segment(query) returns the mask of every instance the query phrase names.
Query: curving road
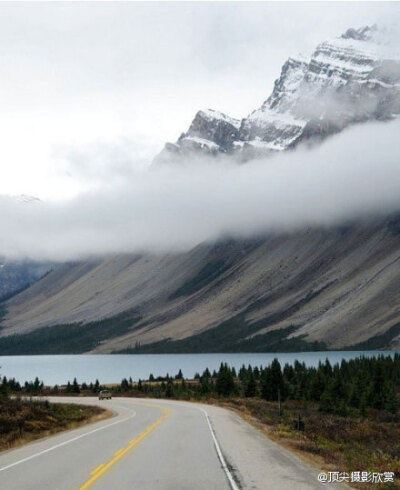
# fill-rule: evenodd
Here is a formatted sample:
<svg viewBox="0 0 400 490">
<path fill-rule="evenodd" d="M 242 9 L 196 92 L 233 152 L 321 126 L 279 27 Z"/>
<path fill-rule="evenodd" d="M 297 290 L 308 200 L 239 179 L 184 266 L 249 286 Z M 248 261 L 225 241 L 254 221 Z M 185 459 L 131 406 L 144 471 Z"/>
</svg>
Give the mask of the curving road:
<svg viewBox="0 0 400 490">
<path fill-rule="evenodd" d="M 95 404 L 109 408 L 115 412 L 114 417 L 70 431 L 61 433 L 0 454 L 0 487 L 9 490 L 153 490 L 227 490 L 250 489 L 255 490 L 330 489 L 332 485 L 318 483 L 316 471 L 282 448 L 268 439 L 231 411 L 217 407 L 175 401 L 116 398 L 110 401 L 99 401 L 95 398 L 57 398 L 50 401 Z"/>
</svg>

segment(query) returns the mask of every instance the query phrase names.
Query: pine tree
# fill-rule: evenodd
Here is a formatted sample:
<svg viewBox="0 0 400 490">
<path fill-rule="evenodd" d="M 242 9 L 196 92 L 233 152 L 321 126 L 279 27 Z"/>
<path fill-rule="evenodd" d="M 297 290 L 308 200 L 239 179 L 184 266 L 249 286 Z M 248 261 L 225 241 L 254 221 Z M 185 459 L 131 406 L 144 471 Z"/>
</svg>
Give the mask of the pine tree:
<svg viewBox="0 0 400 490">
<path fill-rule="evenodd" d="M 384 390 L 385 384 L 385 379 L 383 370 L 382 365 L 380 362 L 375 363 L 372 383 L 371 385 L 369 401 L 369 405 L 377 409 L 383 409 L 385 405 L 385 394 Z"/>
<path fill-rule="evenodd" d="M 326 381 L 321 371 L 322 370 L 317 369 L 319 370 L 314 371 L 312 376 L 311 377 L 310 382 L 309 397 L 311 400 L 318 401 L 320 400 L 326 386 Z"/>
<path fill-rule="evenodd" d="M 365 377 L 361 373 L 357 378 L 353 384 L 353 388 L 352 389 L 350 398 L 349 403 L 350 406 L 356 408 L 360 408 L 362 398 L 364 397 L 363 403 L 365 404 L 367 400 L 368 396 L 368 388 L 366 382 Z"/>
<path fill-rule="evenodd" d="M 74 378 L 72 386 L 72 392 L 79 395 L 80 391 L 79 385 L 76 378 Z"/>
<path fill-rule="evenodd" d="M 221 396 L 229 396 L 234 392 L 235 388 L 234 379 L 231 371 L 227 364 L 221 363 L 221 365 L 217 376 L 216 385 L 216 389 L 217 393 Z"/>
<path fill-rule="evenodd" d="M 125 392 L 129 391 L 130 386 L 128 381 L 125 377 L 124 379 L 122 379 L 120 386 L 120 390 L 121 392 Z"/>
<path fill-rule="evenodd" d="M 385 383 L 384 390 L 385 396 L 384 409 L 394 414 L 395 413 L 397 412 L 399 405 L 399 401 L 397 397 L 396 392 L 394 385 L 391 381 L 386 381 Z"/>
<path fill-rule="evenodd" d="M 168 398 L 172 398 L 174 395 L 174 385 L 171 379 L 169 377 L 166 387 L 165 396 Z"/>
<path fill-rule="evenodd" d="M 211 389 L 209 381 L 209 378 L 202 376 L 200 382 L 200 392 L 203 394 L 207 394 Z"/>
<path fill-rule="evenodd" d="M 245 397 L 255 397 L 257 393 L 257 387 L 255 379 L 252 371 L 250 371 L 250 372 L 246 386 L 245 391 Z"/>
<path fill-rule="evenodd" d="M 327 384 L 320 398 L 319 410 L 326 413 L 334 413 L 335 409 L 335 400 L 334 400 L 331 388 L 331 384 Z"/>
<path fill-rule="evenodd" d="M 271 401 L 277 401 L 279 397 L 283 400 L 286 395 L 286 387 L 280 365 L 279 361 L 275 358 L 269 367 L 265 368 L 261 376 L 261 394 L 264 399 Z"/>
</svg>

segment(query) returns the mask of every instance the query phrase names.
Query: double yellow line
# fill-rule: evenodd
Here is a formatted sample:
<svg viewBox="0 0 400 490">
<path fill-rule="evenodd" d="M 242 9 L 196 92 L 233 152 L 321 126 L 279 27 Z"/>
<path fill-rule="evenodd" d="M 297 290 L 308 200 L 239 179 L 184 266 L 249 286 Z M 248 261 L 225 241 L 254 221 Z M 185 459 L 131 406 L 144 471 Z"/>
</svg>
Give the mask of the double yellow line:
<svg viewBox="0 0 400 490">
<path fill-rule="evenodd" d="M 151 407 L 160 409 L 163 413 L 155 422 L 150 425 L 134 439 L 130 440 L 128 444 L 124 447 L 117 450 L 114 454 L 113 458 L 106 463 L 98 465 L 91 473 L 91 477 L 78 489 L 81 490 L 86 490 L 111 467 L 126 454 L 133 448 L 168 417 L 170 415 L 170 411 L 165 408 L 153 405 L 146 405 Z"/>
</svg>

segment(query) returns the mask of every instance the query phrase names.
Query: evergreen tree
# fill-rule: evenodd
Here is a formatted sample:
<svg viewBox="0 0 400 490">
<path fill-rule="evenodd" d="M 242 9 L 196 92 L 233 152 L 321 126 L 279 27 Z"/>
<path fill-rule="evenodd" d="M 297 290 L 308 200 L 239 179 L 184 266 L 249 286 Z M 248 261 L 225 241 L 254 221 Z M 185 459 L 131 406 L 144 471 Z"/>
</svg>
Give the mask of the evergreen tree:
<svg viewBox="0 0 400 490">
<path fill-rule="evenodd" d="M 211 390 L 210 384 L 209 382 L 209 378 L 202 376 L 200 382 L 200 391 L 202 394 L 206 394 L 210 392 Z"/>
<path fill-rule="evenodd" d="M 227 364 L 222 362 L 217 376 L 216 385 L 216 389 L 217 393 L 221 396 L 229 396 L 234 392 L 235 388 L 234 379 L 231 371 Z"/>
<path fill-rule="evenodd" d="M 391 381 L 386 381 L 385 383 L 384 390 L 385 396 L 384 409 L 394 414 L 395 413 L 397 412 L 399 406 L 399 402 L 397 397 L 396 392 L 394 385 Z"/>
<path fill-rule="evenodd" d="M 309 397 L 311 400 L 318 401 L 320 400 L 326 386 L 326 381 L 322 371 L 319 369 L 314 371 L 310 378 L 310 382 Z"/>
<path fill-rule="evenodd" d="M 129 391 L 130 387 L 130 385 L 127 379 L 125 378 L 121 380 L 120 389 L 121 392 L 125 392 Z"/>
<path fill-rule="evenodd" d="M 265 368 L 261 376 L 261 394 L 264 399 L 271 401 L 277 401 L 279 397 L 283 400 L 286 394 L 286 387 L 280 365 L 279 361 L 275 358 L 269 367 Z"/>
<path fill-rule="evenodd" d="M 357 377 L 352 388 L 351 395 L 349 401 L 349 406 L 356 408 L 360 408 L 362 399 L 365 406 L 367 400 L 368 394 L 368 387 L 364 376 L 362 374 Z"/>
<path fill-rule="evenodd" d="M 375 364 L 372 383 L 371 385 L 369 401 L 369 405 L 377 409 L 383 409 L 385 406 L 385 389 L 387 385 L 385 383 L 385 378 L 383 368 L 381 362 Z"/>
<path fill-rule="evenodd" d="M 74 378 L 72 386 L 72 393 L 79 394 L 80 392 L 80 388 L 76 378 Z"/>
<path fill-rule="evenodd" d="M 257 387 L 254 375 L 252 371 L 250 371 L 250 372 L 246 386 L 245 391 L 245 397 L 255 397 L 257 393 Z"/>
<path fill-rule="evenodd" d="M 171 379 L 169 378 L 167 382 L 166 388 L 165 395 L 167 398 L 172 398 L 174 395 L 174 385 Z"/>
</svg>

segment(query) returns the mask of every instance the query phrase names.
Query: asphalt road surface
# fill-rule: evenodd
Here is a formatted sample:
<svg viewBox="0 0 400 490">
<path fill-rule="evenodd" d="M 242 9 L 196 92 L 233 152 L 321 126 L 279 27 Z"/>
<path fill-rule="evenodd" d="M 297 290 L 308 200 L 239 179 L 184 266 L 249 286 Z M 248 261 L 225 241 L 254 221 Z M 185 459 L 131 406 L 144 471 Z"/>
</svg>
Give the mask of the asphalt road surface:
<svg viewBox="0 0 400 490">
<path fill-rule="evenodd" d="M 111 418 L 70 431 L 61 433 L 0 454 L 0 488 L 6 490 L 144 490 L 268 490 L 332 489 L 332 485 L 319 483 L 317 479 L 318 472 L 305 464 L 284 449 L 272 442 L 230 410 L 206 405 L 165 400 L 150 400 L 126 398 L 115 398 L 110 401 L 99 401 L 95 398 L 58 398 L 54 401 L 102 405 L 110 409 L 116 414 Z"/>
</svg>

